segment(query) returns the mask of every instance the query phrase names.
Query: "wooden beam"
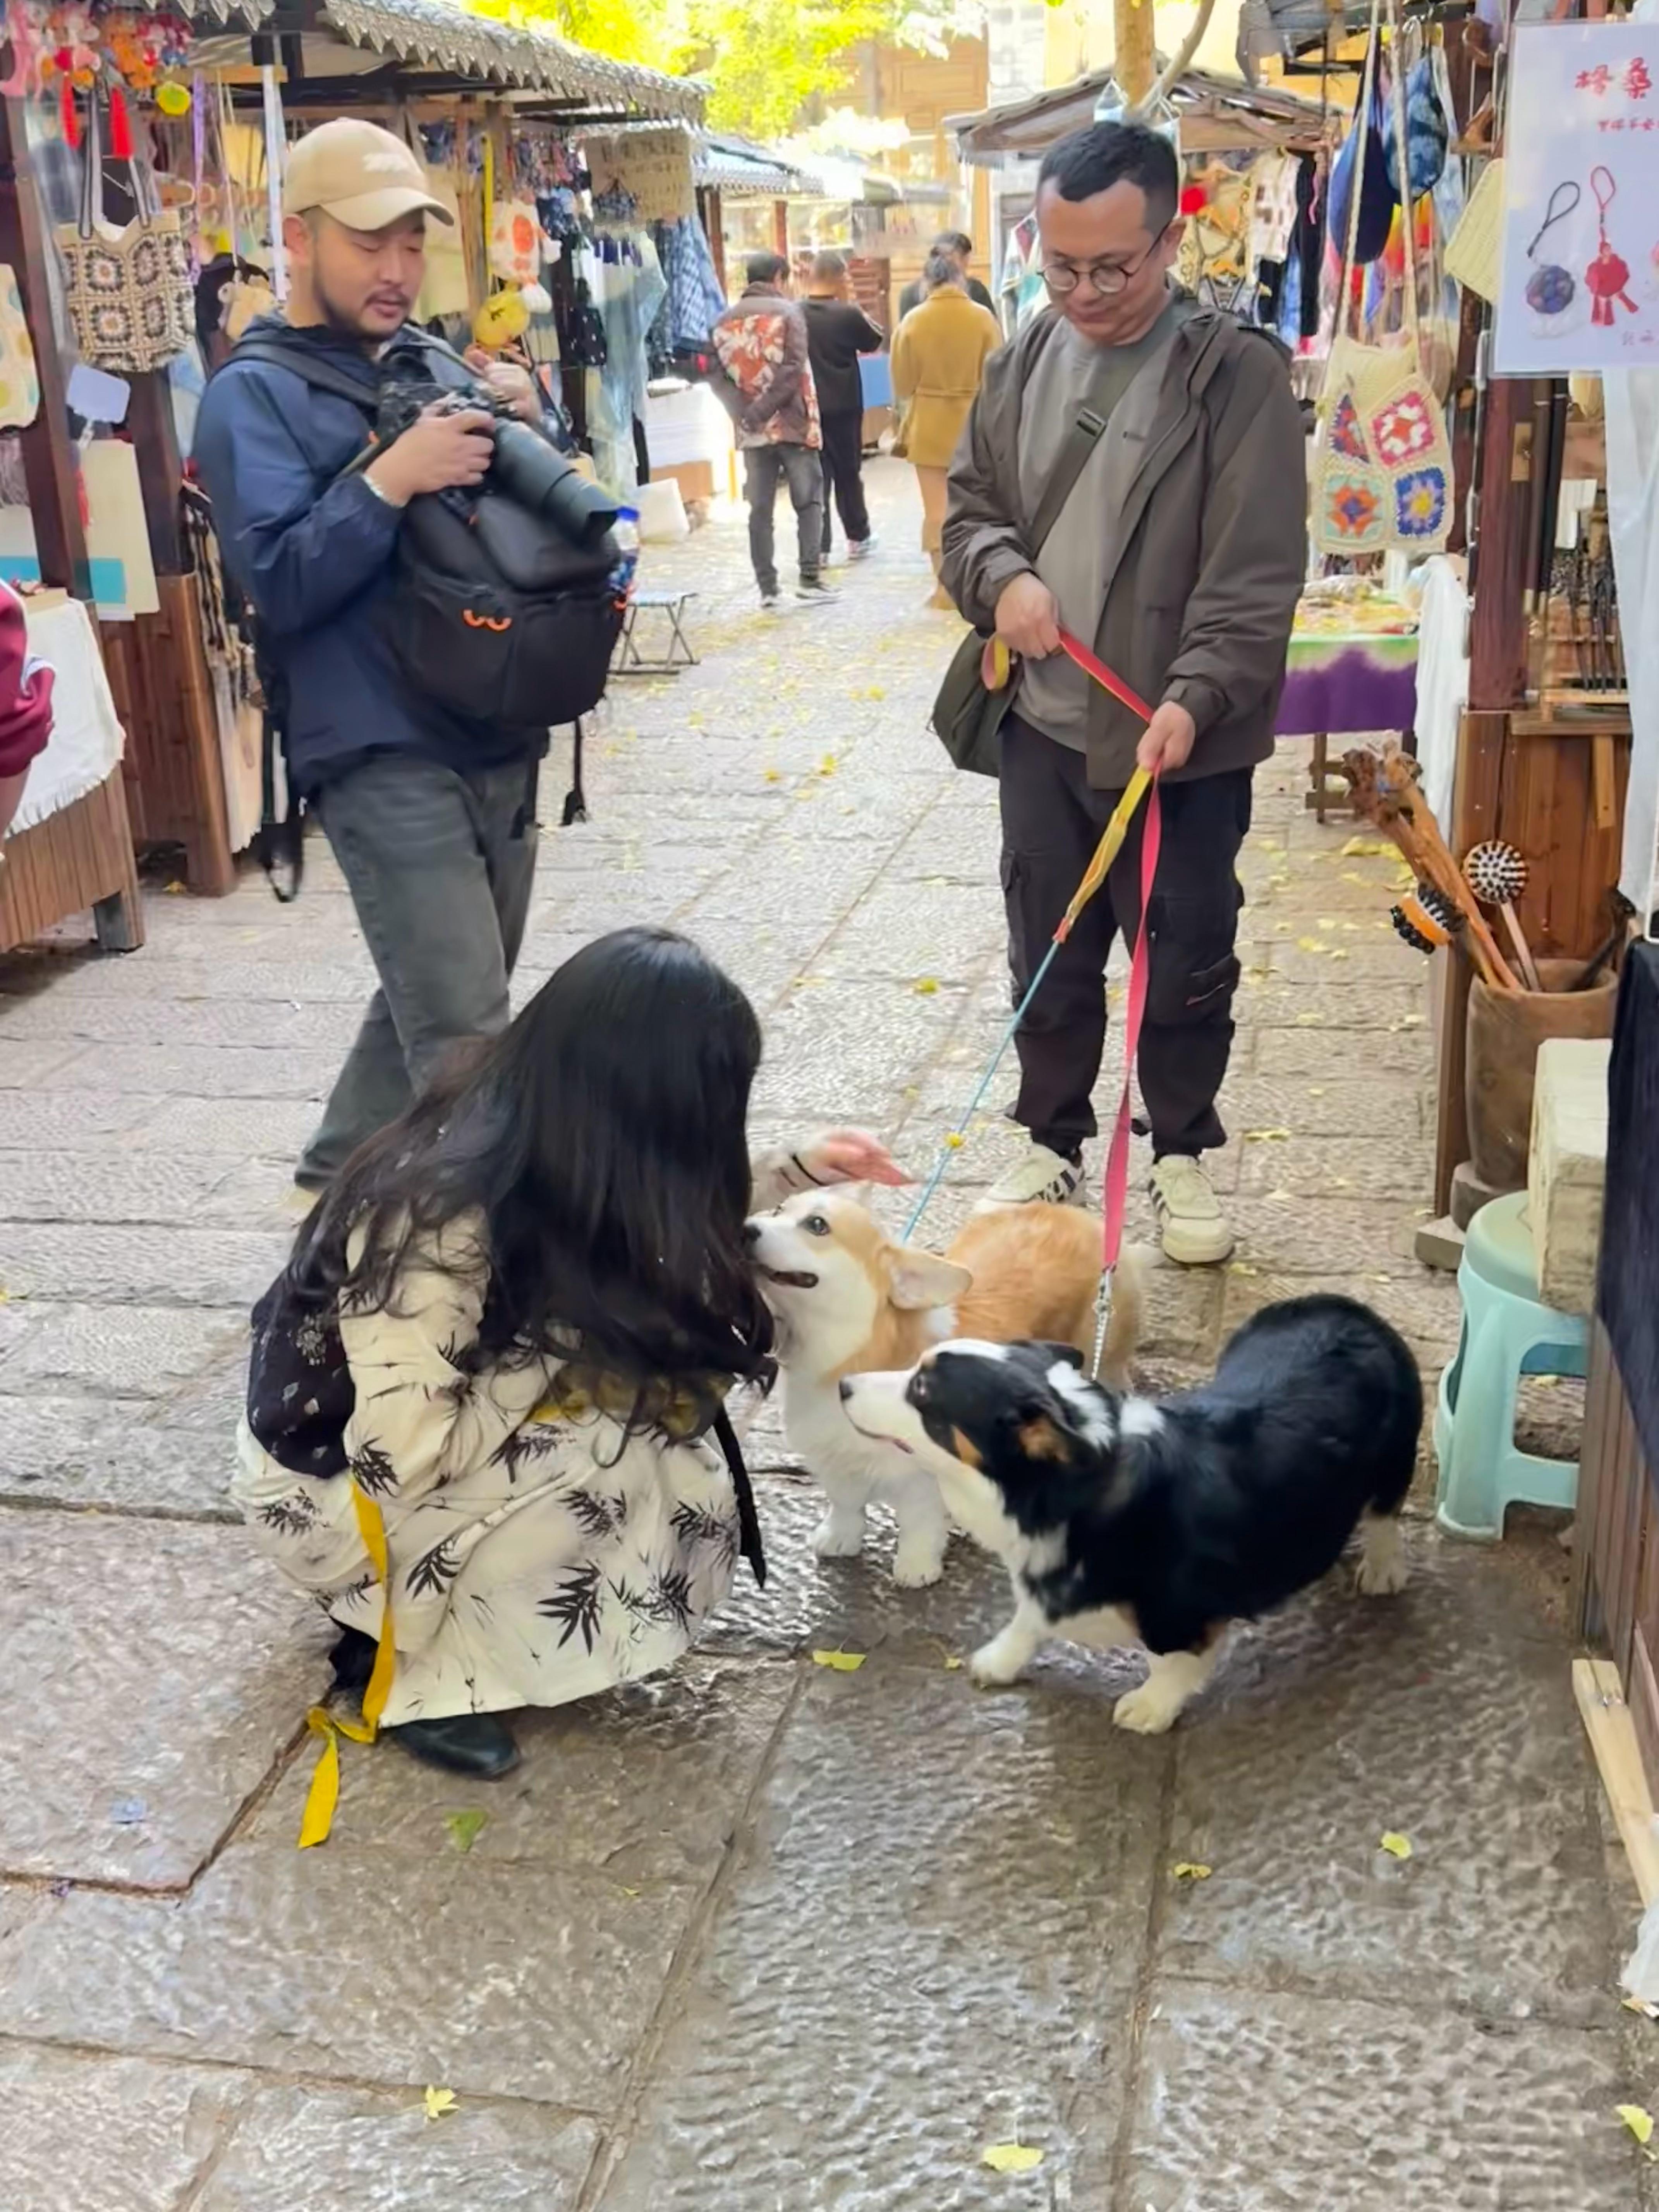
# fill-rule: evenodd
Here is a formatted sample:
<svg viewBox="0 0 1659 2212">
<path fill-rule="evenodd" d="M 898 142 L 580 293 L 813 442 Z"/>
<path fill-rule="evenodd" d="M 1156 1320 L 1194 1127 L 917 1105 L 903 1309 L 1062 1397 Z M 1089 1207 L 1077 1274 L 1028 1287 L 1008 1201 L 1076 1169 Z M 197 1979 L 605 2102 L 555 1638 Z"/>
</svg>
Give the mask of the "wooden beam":
<svg viewBox="0 0 1659 2212">
<path fill-rule="evenodd" d="M 1471 584 L 1474 602 L 1470 640 L 1469 707 L 1477 710 L 1506 710 L 1523 702 L 1527 678 L 1527 636 L 1523 599 L 1528 582 L 1530 550 L 1528 533 L 1534 463 L 1533 389 L 1528 379 L 1493 379 L 1488 385 L 1480 469 L 1479 539 Z"/>
<path fill-rule="evenodd" d="M 81 509 L 78 473 L 70 441 L 64 367 L 52 328 L 50 274 L 52 252 L 27 155 L 26 118 L 22 102 L 0 100 L 0 261 L 13 268 L 34 349 L 41 400 L 33 422 L 21 434 L 21 446 L 42 581 L 90 603 L 93 594 Z"/>
<path fill-rule="evenodd" d="M 1644 1910 L 1659 1899 L 1659 1840 L 1653 1832 L 1654 1810 L 1641 1759 L 1634 1723 L 1617 1667 L 1612 1662 L 1581 1658 L 1572 1662 L 1573 1691 Z"/>
<path fill-rule="evenodd" d="M 179 514 L 183 476 L 170 384 L 165 371 L 130 377 L 131 392 L 127 421 L 135 450 L 152 561 L 157 576 L 179 576 L 187 572 Z"/>
</svg>

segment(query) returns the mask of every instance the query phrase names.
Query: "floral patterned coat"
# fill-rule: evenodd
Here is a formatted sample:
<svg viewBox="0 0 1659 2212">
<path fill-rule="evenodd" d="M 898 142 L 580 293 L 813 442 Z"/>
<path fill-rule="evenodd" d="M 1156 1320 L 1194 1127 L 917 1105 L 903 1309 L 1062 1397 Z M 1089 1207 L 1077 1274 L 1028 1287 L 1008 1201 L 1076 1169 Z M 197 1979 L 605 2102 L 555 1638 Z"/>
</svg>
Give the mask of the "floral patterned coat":
<svg viewBox="0 0 1659 2212">
<path fill-rule="evenodd" d="M 731 1589 L 740 1540 L 732 1481 L 721 1453 L 707 1437 L 672 1443 L 626 1432 L 614 1415 L 567 1395 L 545 1358 L 471 1364 L 489 1280 L 475 1220 L 462 1217 L 441 1231 L 428 1266 L 406 1270 L 393 1310 L 286 1317 L 268 1298 L 256 1313 L 256 1347 L 233 1492 L 261 1548 L 340 1624 L 379 1638 L 386 1604 L 359 1529 L 353 1486 L 375 1500 L 386 1528 L 396 1661 L 384 1723 L 563 1703 L 672 1666 Z M 787 1153 L 754 1164 L 754 1204 L 767 1207 L 810 1181 Z"/>
</svg>

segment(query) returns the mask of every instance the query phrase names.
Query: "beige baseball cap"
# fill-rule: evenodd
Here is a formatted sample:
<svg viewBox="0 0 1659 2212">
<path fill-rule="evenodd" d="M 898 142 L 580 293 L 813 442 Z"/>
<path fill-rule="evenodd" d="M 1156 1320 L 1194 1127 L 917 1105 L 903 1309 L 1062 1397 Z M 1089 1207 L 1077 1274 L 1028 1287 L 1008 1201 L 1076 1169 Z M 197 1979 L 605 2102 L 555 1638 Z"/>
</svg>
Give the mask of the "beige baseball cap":
<svg viewBox="0 0 1659 2212">
<path fill-rule="evenodd" d="M 428 192 L 423 168 L 407 143 L 391 132 L 367 120 L 338 118 L 318 127 L 296 142 L 289 150 L 283 190 L 284 211 L 295 216 L 319 210 L 350 229 L 376 232 L 418 210 L 453 225 L 454 216 Z"/>
</svg>

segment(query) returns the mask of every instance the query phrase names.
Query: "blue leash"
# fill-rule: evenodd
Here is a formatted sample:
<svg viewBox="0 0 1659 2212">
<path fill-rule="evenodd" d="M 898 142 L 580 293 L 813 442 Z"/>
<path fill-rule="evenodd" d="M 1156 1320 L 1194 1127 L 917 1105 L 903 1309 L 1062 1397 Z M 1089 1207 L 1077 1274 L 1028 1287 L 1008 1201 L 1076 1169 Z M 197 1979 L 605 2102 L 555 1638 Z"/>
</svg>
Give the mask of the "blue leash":
<svg viewBox="0 0 1659 2212">
<path fill-rule="evenodd" d="M 998 1068 L 1063 941 L 1058 937 L 1052 939 L 1031 981 L 1009 1021 L 961 1119 L 963 1126 L 973 1119 Z M 932 1172 L 902 1231 L 901 1242 L 908 1243 L 945 1176 L 952 1153 L 960 1148 L 965 1136 L 965 1127 L 949 1131 Z"/>
</svg>

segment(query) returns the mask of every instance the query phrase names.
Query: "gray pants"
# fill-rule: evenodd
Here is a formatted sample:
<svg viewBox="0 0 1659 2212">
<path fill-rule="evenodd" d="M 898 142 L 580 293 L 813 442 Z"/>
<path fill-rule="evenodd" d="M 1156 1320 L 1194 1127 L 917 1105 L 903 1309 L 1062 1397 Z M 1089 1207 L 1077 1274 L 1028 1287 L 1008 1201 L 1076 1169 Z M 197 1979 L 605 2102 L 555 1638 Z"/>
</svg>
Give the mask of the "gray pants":
<svg viewBox="0 0 1659 2212">
<path fill-rule="evenodd" d="M 799 572 L 804 580 L 818 575 L 823 558 L 823 465 L 820 453 L 801 445 L 779 443 L 744 450 L 745 490 L 750 509 L 750 546 L 756 580 L 763 596 L 775 596 L 779 589 L 775 544 L 775 505 L 780 478 L 787 481 L 797 520 Z"/>
<path fill-rule="evenodd" d="M 508 981 L 521 944 L 530 903 L 536 858 L 535 764 L 521 761 L 465 775 L 427 760 L 391 754 L 373 757 L 321 792 L 317 808 L 347 884 L 380 982 L 295 1177 L 304 1188 L 321 1188 L 361 1143 L 401 1115 L 459 1041 L 500 1033 L 510 1018 Z"/>
</svg>

